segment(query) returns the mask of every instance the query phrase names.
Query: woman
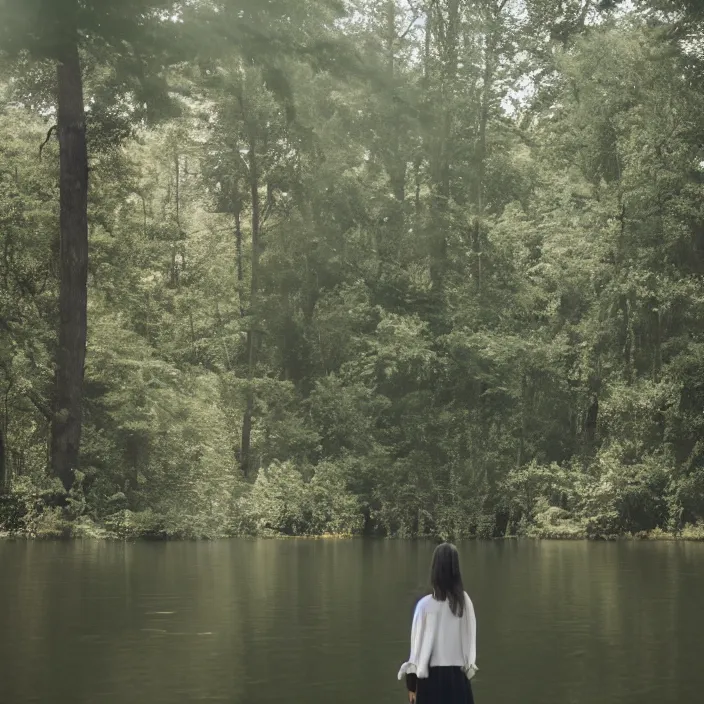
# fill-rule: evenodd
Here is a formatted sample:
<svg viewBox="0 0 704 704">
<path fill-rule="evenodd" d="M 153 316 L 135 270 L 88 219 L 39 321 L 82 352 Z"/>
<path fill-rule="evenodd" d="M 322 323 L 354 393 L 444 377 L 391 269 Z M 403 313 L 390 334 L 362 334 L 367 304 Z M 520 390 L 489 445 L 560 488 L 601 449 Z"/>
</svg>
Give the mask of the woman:
<svg viewBox="0 0 704 704">
<path fill-rule="evenodd" d="M 411 637 L 411 651 L 409 661 L 403 664 L 398 675 L 399 680 L 405 676 L 411 704 L 474 704 L 470 680 L 476 671 L 476 621 L 473 605 L 463 586 L 457 548 L 445 542 L 437 547 L 433 556 L 431 570 L 432 593 L 419 601 L 414 612 Z"/>
</svg>

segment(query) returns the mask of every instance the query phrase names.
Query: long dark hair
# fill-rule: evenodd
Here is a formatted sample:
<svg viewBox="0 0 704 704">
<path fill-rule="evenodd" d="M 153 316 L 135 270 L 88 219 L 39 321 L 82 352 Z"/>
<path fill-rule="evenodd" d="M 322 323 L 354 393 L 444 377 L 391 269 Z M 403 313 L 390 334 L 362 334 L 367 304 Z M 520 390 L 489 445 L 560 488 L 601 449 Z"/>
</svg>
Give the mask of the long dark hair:
<svg viewBox="0 0 704 704">
<path fill-rule="evenodd" d="M 459 555 L 455 546 L 449 543 L 442 543 L 436 547 L 433 555 L 431 567 L 431 582 L 434 598 L 439 601 L 448 600 L 452 612 L 455 616 L 463 617 L 465 605 L 464 588 L 460 568 Z"/>
</svg>

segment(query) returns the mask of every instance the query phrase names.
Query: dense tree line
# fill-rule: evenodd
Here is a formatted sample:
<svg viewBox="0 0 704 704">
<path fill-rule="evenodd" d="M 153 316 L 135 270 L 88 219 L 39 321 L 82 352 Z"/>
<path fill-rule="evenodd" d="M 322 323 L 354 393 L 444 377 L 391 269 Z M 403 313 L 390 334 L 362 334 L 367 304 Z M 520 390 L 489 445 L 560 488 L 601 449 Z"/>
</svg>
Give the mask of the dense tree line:
<svg viewBox="0 0 704 704">
<path fill-rule="evenodd" d="M 470 536 L 605 536 L 648 531 L 704 536 L 704 155 L 704 19 L 697 3 L 550 0 L 195 0 L 186 3 L 167 0 L 1 0 L 0 5 L 0 502 L 0 528 L 38 534 L 217 536 L 229 534 L 356 534 Z"/>
</svg>

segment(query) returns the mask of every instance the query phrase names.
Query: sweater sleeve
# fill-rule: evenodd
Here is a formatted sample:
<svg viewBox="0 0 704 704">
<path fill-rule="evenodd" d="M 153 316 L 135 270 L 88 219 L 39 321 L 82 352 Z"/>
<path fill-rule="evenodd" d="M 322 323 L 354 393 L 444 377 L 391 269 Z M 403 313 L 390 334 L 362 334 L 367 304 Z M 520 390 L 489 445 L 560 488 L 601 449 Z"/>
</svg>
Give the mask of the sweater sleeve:
<svg viewBox="0 0 704 704">
<path fill-rule="evenodd" d="M 435 625 L 435 615 L 426 611 L 422 601 L 417 605 L 414 615 L 411 632 L 411 647 L 409 660 L 402 665 L 398 674 L 398 680 L 402 679 L 408 675 L 415 675 L 419 678 L 427 678 L 429 673 L 429 665 L 433 644 Z M 415 684 L 414 677 L 406 682 L 411 683 Z"/>
<path fill-rule="evenodd" d="M 476 639 L 477 627 L 475 611 L 471 600 L 469 596 L 465 593 L 465 612 L 463 616 L 462 633 L 462 642 L 464 661 L 466 670 L 472 667 L 476 668 L 477 651 L 476 650 Z"/>
</svg>

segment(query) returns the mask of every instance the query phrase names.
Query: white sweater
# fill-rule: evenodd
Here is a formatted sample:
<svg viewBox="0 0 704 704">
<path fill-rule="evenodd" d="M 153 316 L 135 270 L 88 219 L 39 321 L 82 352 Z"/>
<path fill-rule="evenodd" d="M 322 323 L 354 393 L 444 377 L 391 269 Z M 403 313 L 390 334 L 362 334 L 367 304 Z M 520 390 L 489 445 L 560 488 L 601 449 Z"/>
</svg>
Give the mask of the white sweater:
<svg viewBox="0 0 704 704">
<path fill-rule="evenodd" d="M 465 592 L 465 609 L 462 617 L 455 616 L 450 609 L 449 601 L 437 601 L 431 594 L 418 601 L 413 619 L 411 637 L 411 650 L 409 660 L 401 666 L 398 676 L 401 680 L 406 674 L 415 674 L 420 678 L 428 678 L 429 667 L 444 666 L 459 666 L 466 672 L 476 667 L 476 619 L 473 605 L 469 597 Z"/>
</svg>

